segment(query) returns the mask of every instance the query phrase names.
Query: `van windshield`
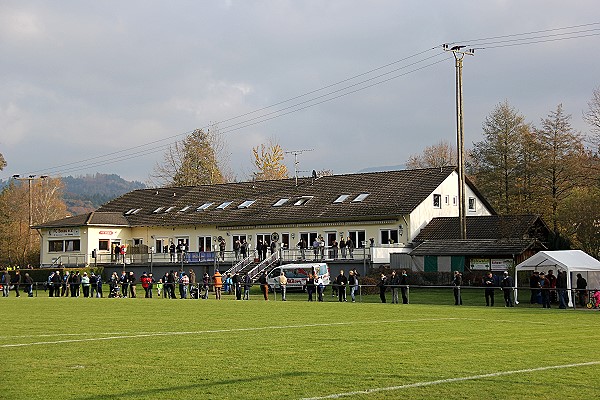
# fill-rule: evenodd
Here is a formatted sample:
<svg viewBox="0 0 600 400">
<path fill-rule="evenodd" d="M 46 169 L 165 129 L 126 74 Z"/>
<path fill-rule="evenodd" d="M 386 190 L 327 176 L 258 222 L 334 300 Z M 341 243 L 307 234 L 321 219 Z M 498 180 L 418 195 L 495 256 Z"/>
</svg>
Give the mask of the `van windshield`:
<svg viewBox="0 0 600 400">
<path fill-rule="evenodd" d="M 285 276 L 288 278 L 307 278 L 310 272 L 310 271 L 303 268 L 296 268 L 298 269 L 285 270 Z"/>
</svg>

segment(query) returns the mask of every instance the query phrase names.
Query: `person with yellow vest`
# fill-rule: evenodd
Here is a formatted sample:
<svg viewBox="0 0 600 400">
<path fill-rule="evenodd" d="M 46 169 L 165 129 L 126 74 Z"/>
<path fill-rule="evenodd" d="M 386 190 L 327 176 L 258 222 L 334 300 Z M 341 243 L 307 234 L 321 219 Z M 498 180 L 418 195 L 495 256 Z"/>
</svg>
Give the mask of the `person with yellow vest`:
<svg viewBox="0 0 600 400">
<path fill-rule="evenodd" d="M 222 275 L 221 275 L 219 270 L 217 269 L 212 277 L 213 279 L 214 286 L 216 299 L 219 300 L 221 299 L 221 292 L 223 284 L 222 283 Z"/>
</svg>

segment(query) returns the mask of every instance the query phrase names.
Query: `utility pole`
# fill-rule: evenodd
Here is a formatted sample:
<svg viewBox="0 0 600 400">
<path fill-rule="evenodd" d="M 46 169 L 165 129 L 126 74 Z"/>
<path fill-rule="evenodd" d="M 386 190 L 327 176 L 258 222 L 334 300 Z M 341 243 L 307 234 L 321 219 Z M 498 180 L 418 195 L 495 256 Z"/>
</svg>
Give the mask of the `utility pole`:
<svg viewBox="0 0 600 400">
<path fill-rule="evenodd" d="M 473 56 L 475 49 L 463 49 L 467 46 L 461 45 L 457 45 L 443 44 L 442 46 L 445 51 L 449 51 L 453 53 L 455 59 L 456 75 L 456 106 L 457 128 L 457 151 L 458 173 L 459 218 L 460 232 L 460 239 L 467 239 L 466 224 L 465 188 L 465 164 L 464 160 L 465 156 L 464 149 L 463 100 L 462 75 L 463 59 L 465 55 L 469 55 Z"/>
<path fill-rule="evenodd" d="M 297 150 L 285 151 L 285 154 L 293 154 L 294 156 L 294 167 L 295 185 L 298 186 L 298 172 L 300 172 L 297 167 L 298 167 L 299 163 L 298 159 L 298 155 L 302 154 L 304 152 L 309 152 L 315 150 L 313 149 L 305 149 L 303 150 Z"/>
</svg>

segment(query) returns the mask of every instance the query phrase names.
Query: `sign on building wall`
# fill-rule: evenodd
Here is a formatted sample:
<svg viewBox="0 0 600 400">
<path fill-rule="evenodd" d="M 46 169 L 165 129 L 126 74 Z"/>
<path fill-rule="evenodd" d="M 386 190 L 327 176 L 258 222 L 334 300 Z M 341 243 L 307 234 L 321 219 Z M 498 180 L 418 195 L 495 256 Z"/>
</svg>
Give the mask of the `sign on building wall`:
<svg viewBox="0 0 600 400">
<path fill-rule="evenodd" d="M 80 229 L 78 228 L 54 228 L 49 230 L 48 235 L 51 237 L 71 237 L 80 236 Z"/>
<path fill-rule="evenodd" d="M 505 271 L 513 267 L 513 260 L 511 259 L 491 259 L 491 270 L 494 271 Z"/>
<path fill-rule="evenodd" d="M 490 259 L 471 259 L 470 262 L 470 266 L 471 270 L 490 270 Z"/>
</svg>

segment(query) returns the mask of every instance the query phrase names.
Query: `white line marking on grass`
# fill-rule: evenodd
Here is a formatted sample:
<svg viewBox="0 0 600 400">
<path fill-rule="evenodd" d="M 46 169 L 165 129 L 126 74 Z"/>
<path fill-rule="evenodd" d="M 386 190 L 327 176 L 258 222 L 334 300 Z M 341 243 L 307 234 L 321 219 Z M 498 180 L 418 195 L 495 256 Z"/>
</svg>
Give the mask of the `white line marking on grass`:
<svg viewBox="0 0 600 400">
<path fill-rule="evenodd" d="M 71 343 L 98 341 L 137 338 L 166 336 L 210 334 L 213 333 L 223 333 L 257 331 L 281 329 L 291 329 L 317 327 L 346 326 L 365 324 L 407 323 L 412 322 L 433 322 L 457 320 L 461 320 L 461 318 L 432 318 L 391 320 L 369 321 L 340 322 L 307 324 L 257 327 L 209 330 L 191 331 L 159 332 L 148 332 L 133 334 L 123 334 L 108 336 L 87 338 L 75 339 L 67 339 L 51 341 L 43 341 L 27 343 L 16 343 L 0 345 L 0 348 L 9 348 L 41 345 Z"/>
<path fill-rule="evenodd" d="M 357 391 L 332 394 L 322 396 L 303 398 L 300 400 L 316 400 L 333 399 L 351 396 L 368 394 L 387 391 L 394 391 L 403 389 L 421 387 L 472 380 L 503 376 L 516 374 L 536 372 L 557 369 L 561 369 L 578 367 L 595 365 L 599 365 L 600 361 L 590 361 L 590 362 L 567 364 L 542 367 L 536 368 L 507 371 L 503 371 L 492 373 L 477 375 L 437 380 L 433 381 L 419 382 L 404 385 L 385 387 L 368 389 Z"/>
</svg>

